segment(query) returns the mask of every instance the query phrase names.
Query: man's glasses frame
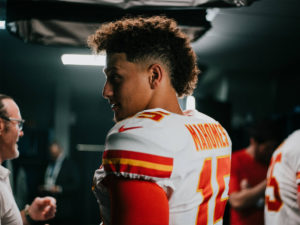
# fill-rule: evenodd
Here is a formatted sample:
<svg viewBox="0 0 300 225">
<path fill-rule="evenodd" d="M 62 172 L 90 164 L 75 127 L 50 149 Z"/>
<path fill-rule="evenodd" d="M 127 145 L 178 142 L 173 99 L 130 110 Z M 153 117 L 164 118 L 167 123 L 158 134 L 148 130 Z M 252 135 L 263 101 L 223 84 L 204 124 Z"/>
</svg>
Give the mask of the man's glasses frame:
<svg viewBox="0 0 300 225">
<path fill-rule="evenodd" d="M 18 123 L 18 127 L 21 132 L 23 128 L 23 125 L 25 121 L 24 119 L 20 119 L 9 117 L 4 116 L 0 116 L 2 118 L 5 120 L 10 121 L 14 121 L 18 122 L 17 125 Z"/>
</svg>

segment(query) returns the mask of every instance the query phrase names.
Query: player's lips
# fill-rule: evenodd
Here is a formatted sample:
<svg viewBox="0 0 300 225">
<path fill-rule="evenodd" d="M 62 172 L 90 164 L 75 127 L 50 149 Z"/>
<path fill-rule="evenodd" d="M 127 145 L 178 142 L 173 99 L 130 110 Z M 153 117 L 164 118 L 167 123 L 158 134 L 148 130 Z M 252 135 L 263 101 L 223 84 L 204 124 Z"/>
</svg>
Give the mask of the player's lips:
<svg viewBox="0 0 300 225">
<path fill-rule="evenodd" d="M 120 104 L 114 103 L 110 103 L 112 110 L 115 111 L 119 109 L 120 108 Z"/>
</svg>

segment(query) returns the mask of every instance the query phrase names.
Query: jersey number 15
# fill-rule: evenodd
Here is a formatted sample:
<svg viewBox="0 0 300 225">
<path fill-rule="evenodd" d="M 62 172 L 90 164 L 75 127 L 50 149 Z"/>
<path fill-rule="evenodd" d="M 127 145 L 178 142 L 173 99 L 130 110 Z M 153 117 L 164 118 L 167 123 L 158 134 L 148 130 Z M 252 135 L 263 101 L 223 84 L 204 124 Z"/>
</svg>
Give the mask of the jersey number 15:
<svg viewBox="0 0 300 225">
<path fill-rule="evenodd" d="M 210 225 L 213 220 L 213 224 L 217 223 L 223 216 L 228 196 L 226 192 L 225 197 L 222 198 L 226 185 L 228 186 L 229 179 L 230 173 L 230 155 L 222 156 L 216 158 L 217 165 L 216 172 L 216 176 L 212 176 L 212 158 L 206 158 L 203 164 L 202 171 L 201 169 L 198 185 L 197 192 L 200 192 L 202 194 L 203 200 L 201 204 L 199 205 L 197 218 L 196 225 L 206 225 L 209 223 Z M 217 188 L 213 188 L 212 182 L 216 181 L 218 186 L 218 190 L 214 190 Z M 214 204 L 213 209 L 213 214 L 209 209 L 209 204 Z M 213 203 L 212 197 L 214 192 L 217 192 L 216 197 Z M 227 178 L 227 184 L 225 184 L 225 178 Z M 214 181 L 211 179 L 217 179 Z"/>
</svg>

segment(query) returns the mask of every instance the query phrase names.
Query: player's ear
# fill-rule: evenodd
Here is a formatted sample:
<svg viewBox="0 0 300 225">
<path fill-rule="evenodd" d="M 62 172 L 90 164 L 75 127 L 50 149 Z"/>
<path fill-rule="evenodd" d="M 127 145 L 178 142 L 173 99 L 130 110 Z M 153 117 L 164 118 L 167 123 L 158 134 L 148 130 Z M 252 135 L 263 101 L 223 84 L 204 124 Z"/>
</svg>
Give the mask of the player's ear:
<svg viewBox="0 0 300 225">
<path fill-rule="evenodd" d="M 158 87 L 162 80 L 164 74 L 163 73 L 163 67 L 162 69 L 161 65 L 157 64 L 153 64 L 151 65 L 150 65 L 148 70 L 150 75 L 149 78 L 150 87 L 153 89 L 156 89 L 154 88 Z"/>
</svg>

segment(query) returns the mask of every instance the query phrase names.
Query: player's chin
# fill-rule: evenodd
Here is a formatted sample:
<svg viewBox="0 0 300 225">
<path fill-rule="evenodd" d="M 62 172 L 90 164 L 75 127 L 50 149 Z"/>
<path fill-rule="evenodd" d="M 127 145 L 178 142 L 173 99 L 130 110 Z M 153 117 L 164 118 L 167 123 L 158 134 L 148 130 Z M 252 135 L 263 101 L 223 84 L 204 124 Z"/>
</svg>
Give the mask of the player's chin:
<svg viewBox="0 0 300 225">
<path fill-rule="evenodd" d="M 124 113 L 123 113 L 119 110 L 117 111 L 115 111 L 114 116 L 114 121 L 117 122 L 118 122 L 126 118 L 126 114 L 125 116 Z"/>
<path fill-rule="evenodd" d="M 123 118 L 123 117 L 120 116 L 115 114 L 114 117 L 114 122 L 118 122 L 124 119 Z"/>
</svg>

